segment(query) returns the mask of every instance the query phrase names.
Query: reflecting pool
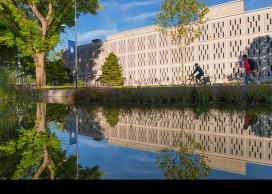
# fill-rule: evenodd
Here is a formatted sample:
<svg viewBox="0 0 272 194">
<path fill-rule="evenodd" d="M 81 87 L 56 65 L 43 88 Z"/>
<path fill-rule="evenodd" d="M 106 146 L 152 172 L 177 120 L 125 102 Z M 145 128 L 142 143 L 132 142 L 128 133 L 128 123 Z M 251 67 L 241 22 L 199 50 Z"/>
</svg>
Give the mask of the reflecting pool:
<svg viewBox="0 0 272 194">
<path fill-rule="evenodd" d="M 266 111 L 261 108 L 248 110 L 233 108 L 222 109 L 212 108 L 208 109 L 194 108 L 160 107 L 161 108 L 147 107 L 93 106 L 80 106 L 61 104 L 48 104 L 44 102 L 37 103 L 33 102 L 1 103 L 0 108 L 0 179 L 272 179 L 272 111 Z"/>
</svg>

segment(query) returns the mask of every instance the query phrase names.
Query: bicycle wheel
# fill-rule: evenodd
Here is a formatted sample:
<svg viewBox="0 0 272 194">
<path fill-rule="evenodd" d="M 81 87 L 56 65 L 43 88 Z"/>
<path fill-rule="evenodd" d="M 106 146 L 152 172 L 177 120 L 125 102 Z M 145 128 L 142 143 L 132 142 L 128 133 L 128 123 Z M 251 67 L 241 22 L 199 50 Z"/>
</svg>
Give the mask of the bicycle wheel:
<svg viewBox="0 0 272 194">
<path fill-rule="evenodd" d="M 205 81 L 202 79 L 198 79 L 194 80 L 194 85 L 199 86 L 204 86 L 205 85 Z"/>
<path fill-rule="evenodd" d="M 212 85 L 211 84 L 210 78 L 209 77 L 205 77 L 200 81 L 202 82 L 201 85 L 208 86 Z"/>
<path fill-rule="evenodd" d="M 212 85 L 211 81 L 209 81 L 205 83 L 205 86 L 211 86 Z"/>
<path fill-rule="evenodd" d="M 187 86 L 191 86 L 195 84 L 195 81 L 191 79 L 189 79 L 185 81 L 185 85 Z"/>
</svg>

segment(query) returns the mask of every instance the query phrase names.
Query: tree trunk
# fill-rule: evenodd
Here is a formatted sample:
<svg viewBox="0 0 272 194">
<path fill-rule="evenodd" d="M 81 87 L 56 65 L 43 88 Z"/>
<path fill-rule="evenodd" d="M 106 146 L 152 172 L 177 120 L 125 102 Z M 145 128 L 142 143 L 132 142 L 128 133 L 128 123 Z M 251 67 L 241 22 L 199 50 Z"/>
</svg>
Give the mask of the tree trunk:
<svg viewBox="0 0 272 194">
<path fill-rule="evenodd" d="M 184 65 L 184 49 L 182 49 L 181 58 L 181 67 L 182 81 L 182 85 L 185 85 L 185 80 Z"/>
<path fill-rule="evenodd" d="M 44 171 L 46 168 L 47 166 L 50 172 L 50 179 L 53 180 L 55 175 L 55 167 L 54 163 L 51 159 L 50 154 L 48 150 L 47 145 L 44 145 L 43 163 L 40 166 L 35 174 L 33 178 L 34 180 L 38 180 L 40 176 Z M 46 103 L 44 102 L 39 102 L 41 103 L 37 103 L 36 118 L 36 123 L 35 128 L 38 133 L 46 133 Z"/>
<path fill-rule="evenodd" d="M 45 67 L 45 53 L 43 52 L 39 53 L 37 53 L 35 57 L 36 73 L 36 84 L 38 88 L 40 88 L 46 85 Z"/>
<path fill-rule="evenodd" d="M 45 133 L 46 131 L 45 125 L 46 115 L 46 103 L 42 102 L 43 103 L 37 103 L 36 118 L 36 126 L 35 126 L 38 133 Z"/>
<path fill-rule="evenodd" d="M 54 180 L 55 176 L 54 167 L 55 167 L 53 161 L 51 159 L 47 149 L 45 145 L 44 148 L 44 155 L 43 162 L 35 174 L 33 178 L 33 180 L 38 180 L 40 176 L 44 171 L 47 166 L 48 166 L 48 168 L 50 172 L 50 179 L 53 180 Z"/>
<path fill-rule="evenodd" d="M 38 179 L 42 173 L 45 169 L 49 162 L 49 158 L 48 149 L 47 151 L 46 146 L 44 146 L 44 157 L 43 162 L 35 174 L 33 178 L 34 180 L 38 180 Z"/>
</svg>

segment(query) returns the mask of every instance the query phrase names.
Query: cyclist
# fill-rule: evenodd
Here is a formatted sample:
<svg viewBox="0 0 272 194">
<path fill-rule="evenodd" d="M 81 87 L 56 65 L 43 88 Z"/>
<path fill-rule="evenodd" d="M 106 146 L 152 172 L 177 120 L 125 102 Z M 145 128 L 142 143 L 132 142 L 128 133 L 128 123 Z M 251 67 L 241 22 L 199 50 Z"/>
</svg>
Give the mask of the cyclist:
<svg viewBox="0 0 272 194">
<path fill-rule="evenodd" d="M 194 67 L 195 65 L 195 69 L 194 72 L 190 75 L 192 76 L 197 73 L 198 73 L 195 77 L 196 79 L 202 82 L 204 82 L 200 79 L 203 77 L 204 77 L 204 72 L 202 68 L 200 67 L 198 63 L 195 63 Z"/>
</svg>

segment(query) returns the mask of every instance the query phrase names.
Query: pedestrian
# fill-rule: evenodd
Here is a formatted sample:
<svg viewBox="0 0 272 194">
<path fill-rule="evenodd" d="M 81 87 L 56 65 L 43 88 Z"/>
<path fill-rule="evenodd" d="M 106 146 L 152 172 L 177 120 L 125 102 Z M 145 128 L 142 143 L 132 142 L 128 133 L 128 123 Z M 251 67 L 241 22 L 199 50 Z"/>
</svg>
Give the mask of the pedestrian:
<svg viewBox="0 0 272 194">
<path fill-rule="evenodd" d="M 257 84 L 257 82 L 254 76 L 253 76 L 251 67 L 250 62 L 247 56 L 248 55 L 243 55 L 243 62 L 245 70 L 245 84 L 248 85 L 249 83 L 249 81 L 255 83 L 253 84 Z"/>
</svg>

